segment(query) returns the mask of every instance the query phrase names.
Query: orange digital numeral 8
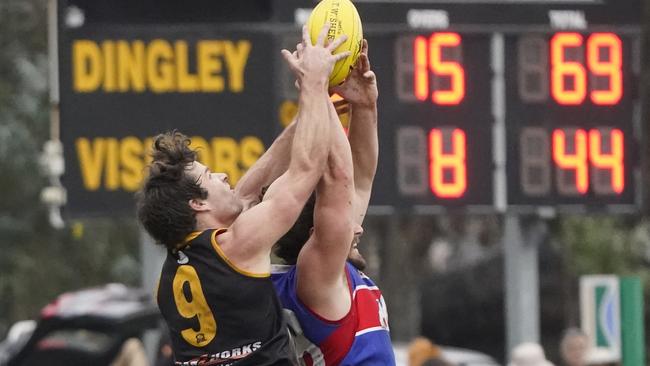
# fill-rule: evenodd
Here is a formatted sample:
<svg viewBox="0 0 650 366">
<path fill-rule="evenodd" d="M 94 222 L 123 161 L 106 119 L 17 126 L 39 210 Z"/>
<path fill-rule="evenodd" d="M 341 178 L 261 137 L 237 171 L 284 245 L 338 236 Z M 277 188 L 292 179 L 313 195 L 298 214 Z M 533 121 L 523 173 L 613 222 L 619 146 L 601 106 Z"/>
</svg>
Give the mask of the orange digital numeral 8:
<svg viewBox="0 0 650 366">
<path fill-rule="evenodd" d="M 430 187 L 432 191 L 436 196 L 444 198 L 457 198 L 462 196 L 465 192 L 467 188 L 466 145 L 466 137 L 464 132 L 460 129 L 432 129 L 429 136 L 430 156 Z M 450 142 L 451 152 L 444 152 L 444 139 Z M 445 179 L 445 170 L 449 173 L 452 178 L 448 180 Z"/>
</svg>

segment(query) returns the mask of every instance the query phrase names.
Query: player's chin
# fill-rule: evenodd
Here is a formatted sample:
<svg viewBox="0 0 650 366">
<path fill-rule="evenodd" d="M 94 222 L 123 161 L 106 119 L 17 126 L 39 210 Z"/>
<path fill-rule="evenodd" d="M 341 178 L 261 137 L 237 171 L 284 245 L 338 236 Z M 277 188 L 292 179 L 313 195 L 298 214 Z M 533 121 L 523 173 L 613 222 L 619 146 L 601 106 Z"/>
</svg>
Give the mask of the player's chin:
<svg viewBox="0 0 650 366">
<path fill-rule="evenodd" d="M 356 248 L 355 248 L 350 251 L 348 258 L 348 261 L 356 268 L 361 271 L 365 270 L 365 269 L 367 265 L 366 261 L 364 258 Z"/>
</svg>

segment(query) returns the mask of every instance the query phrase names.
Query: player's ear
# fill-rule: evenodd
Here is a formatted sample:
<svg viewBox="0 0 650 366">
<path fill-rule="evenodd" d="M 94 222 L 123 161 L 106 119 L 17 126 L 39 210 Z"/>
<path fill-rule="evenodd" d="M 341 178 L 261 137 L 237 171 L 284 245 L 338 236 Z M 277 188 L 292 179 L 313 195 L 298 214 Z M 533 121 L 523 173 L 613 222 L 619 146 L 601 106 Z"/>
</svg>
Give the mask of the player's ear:
<svg viewBox="0 0 650 366">
<path fill-rule="evenodd" d="M 200 199 L 195 198 L 188 201 L 189 205 L 192 209 L 193 210 L 198 212 L 207 211 L 209 210 L 209 207 L 206 201 L 201 199 Z"/>
</svg>

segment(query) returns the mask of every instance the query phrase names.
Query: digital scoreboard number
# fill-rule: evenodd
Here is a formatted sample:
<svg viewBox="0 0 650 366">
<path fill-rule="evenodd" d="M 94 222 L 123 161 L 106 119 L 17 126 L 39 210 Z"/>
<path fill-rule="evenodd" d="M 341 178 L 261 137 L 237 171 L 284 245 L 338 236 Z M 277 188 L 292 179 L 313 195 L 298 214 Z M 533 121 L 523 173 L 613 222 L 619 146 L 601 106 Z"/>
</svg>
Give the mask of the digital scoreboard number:
<svg viewBox="0 0 650 366">
<path fill-rule="evenodd" d="M 369 38 L 373 68 L 379 75 L 380 98 L 379 102 L 381 159 L 385 159 L 380 165 L 375 184 L 375 192 L 383 192 L 373 196 L 373 205 L 400 203 L 396 206 L 491 206 L 493 202 L 493 180 L 491 94 L 490 39 L 488 35 L 465 34 L 448 31 L 405 34 Z M 392 158 L 382 152 L 394 152 Z M 391 196 L 384 192 L 395 192 Z"/>
<path fill-rule="evenodd" d="M 508 204 L 515 206 L 573 205 L 597 207 L 607 205 L 634 206 L 636 194 L 635 179 L 637 142 L 634 135 L 635 87 L 636 79 L 635 60 L 638 56 L 638 41 L 633 35 L 607 31 L 592 32 L 560 32 L 540 34 L 523 34 L 507 36 L 505 42 L 506 111 Z"/>
</svg>

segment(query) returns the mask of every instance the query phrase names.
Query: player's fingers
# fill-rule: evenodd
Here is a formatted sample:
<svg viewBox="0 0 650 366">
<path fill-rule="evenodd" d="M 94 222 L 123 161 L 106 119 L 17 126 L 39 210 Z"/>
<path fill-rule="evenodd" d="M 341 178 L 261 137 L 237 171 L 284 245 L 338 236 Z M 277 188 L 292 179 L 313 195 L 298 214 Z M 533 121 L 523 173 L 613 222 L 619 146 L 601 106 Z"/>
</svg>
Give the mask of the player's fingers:
<svg viewBox="0 0 650 366">
<path fill-rule="evenodd" d="M 333 55 L 334 60 L 338 62 L 340 60 L 344 59 L 350 55 L 352 53 L 349 51 L 346 51 Z"/>
<path fill-rule="evenodd" d="M 320 32 L 317 38 L 317 40 L 316 45 L 323 46 L 327 35 L 330 28 L 330 24 L 329 23 L 325 23 Z"/>
<path fill-rule="evenodd" d="M 368 43 L 366 39 L 363 39 L 362 44 L 362 46 L 361 53 L 366 55 L 367 57 L 368 53 Z"/>
<path fill-rule="evenodd" d="M 291 70 L 296 71 L 299 69 L 295 58 L 293 54 L 284 48 L 283 50 L 281 50 L 282 55 L 287 63 Z"/>
<path fill-rule="evenodd" d="M 374 81 L 376 78 L 376 76 L 374 72 L 372 71 L 368 71 L 363 74 L 364 79 L 368 80 L 369 81 Z"/>
<path fill-rule="evenodd" d="M 282 56 L 288 61 L 295 61 L 294 56 L 295 51 L 294 53 L 293 53 L 285 49 L 282 49 L 281 52 Z"/>
<path fill-rule="evenodd" d="M 359 57 L 358 62 L 358 66 L 361 73 L 363 74 L 370 70 L 370 65 L 368 57 L 364 54 L 362 52 Z"/>
<path fill-rule="evenodd" d="M 338 108 L 344 106 L 348 104 L 347 100 L 343 99 L 339 99 L 341 100 L 337 100 L 333 101 L 334 106 Z M 334 92 L 337 94 L 339 93 Z"/>
<path fill-rule="evenodd" d="M 300 91 L 301 87 L 300 86 L 299 80 L 296 80 L 294 83 L 294 87 L 295 85 L 296 89 Z"/>
<path fill-rule="evenodd" d="M 301 56 L 304 49 L 304 47 L 303 43 L 299 43 L 296 45 L 296 49 L 297 51 L 299 56 Z"/>
<path fill-rule="evenodd" d="M 309 31 L 306 25 L 304 25 L 302 29 L 302 42 L 305 46 L 310 45 L 312 45 L 311 39 L 309 33 Z"/>
<path fill-rule="evenodd" d="M 339 115 L 345 114 L 349 112 L 350 110 L 349 104 L 345 104 L 345 105 L 338 107 L 334 108 L 336 109 L 336 113 Z"/>
<path fill-rule="evenodd" d="M 347 35 L 343 35 L 341 36 L 330 43 L 327 47 L 329 50 L 333 52 L 335 50 L 348 39 Z"/>
<path fill-rule="evenodd" d="M 341 111 L 349 109 L 349 103 L 345 100 L 342 100 L 334 102 L 334 105 L 338 112 L 340 109 Z"/>
</svg>

